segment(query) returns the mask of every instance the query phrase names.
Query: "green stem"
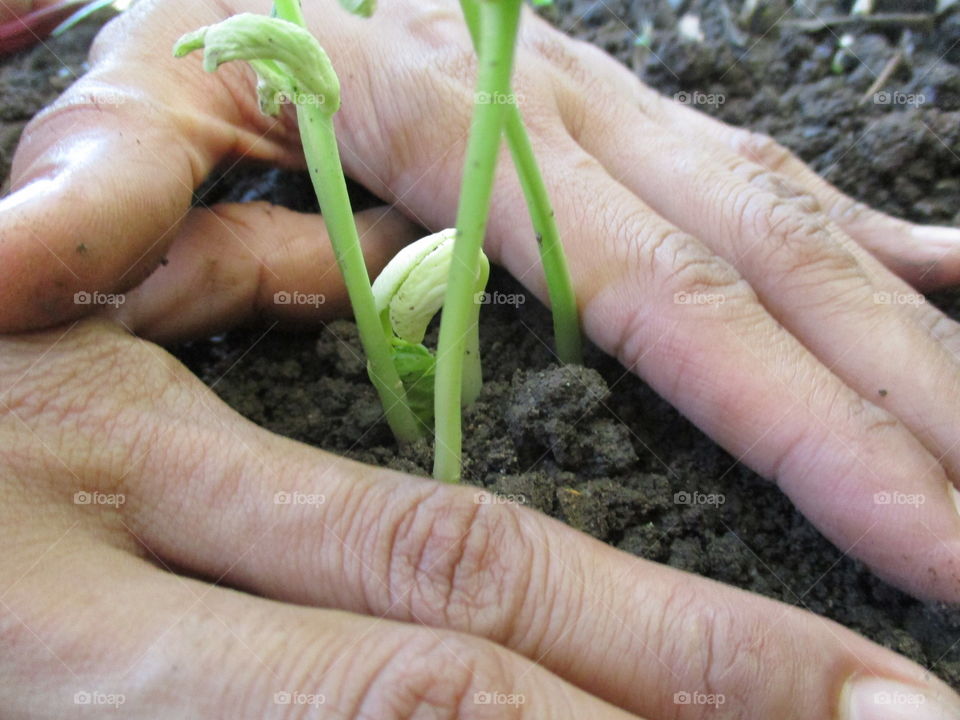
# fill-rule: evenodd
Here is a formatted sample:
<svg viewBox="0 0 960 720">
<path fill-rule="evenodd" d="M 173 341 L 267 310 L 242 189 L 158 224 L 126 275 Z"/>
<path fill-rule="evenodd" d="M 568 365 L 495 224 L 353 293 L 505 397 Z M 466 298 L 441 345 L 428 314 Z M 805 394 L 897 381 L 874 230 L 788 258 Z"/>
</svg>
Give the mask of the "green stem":
<svg viewBox="0 0 960 720">
<path fill-rule="evenodd" d="M 507 142 L 514 162 L 536 234 L 541 260 L 544 270 L 551 305 L 557 354 L 561 362 L 567 364 L 582 364 L 582 346 L 577 301 L 552 206 L 519 110 L 516 105 L 510 105 L 505 130 Z"/>
<path fill-rule="evenodd" d="M 466 339 L 461 403 L 462 407 L 468 407 L 474 403 L 479 396 L 482 389 L 482 366 L 480 350 L 479 329 L 479 316 L 482 304 L 475 301 L 473 312 L 469 319 L 468 335 Z M 484 292 L 489 276 L 489 263 L 484 257 L 481 262 L 480 274 L 474 287 L 474 298 Z"/>
<path fill-rule="evenodd" d="M 537 238 L 541 260 L 544 270 L 552 311 L 554 331 L 558 357 L 564 364 L 582 364 L 582 346 L 577 301 L 551 203 L 518 107 L 511 102 L 505 122 L 506 139 L 522 188 Z M 461 0 L 461 7 L 475 46 L 480 42 L 480 20 L 478 0 Z"/>
<path fill-rule="evenodd" d="M 316 105 L 297 105 L 297 111 L 303 146 L 313 184 L 337 260 L 346 285 L 363 347 L 368 360 L 369 374 L 381 400 L 387 421 L 399 442 L 411 442 L 420 437 L 419 423 L 407 404 L 404 388 L 395 366 L 387 337 L 383 332 L 380 318 L 377 312 L 342 169 L 332 116 Z"/>
<path fill-rule="evenodd" d="M 420 437 L 420 425 L 407 403 L 404 388 L 393 361 L 388 335 L 383 332 L 381 320 L 377 313 L 340 159 L 332 114 L 318 104 L 297 104 L 297 114 L 303 147 L 310 174 L 328 232 L 347 290 L 368 364 L 369 374 L 380 398 L 388 424 L 399 442 L 412 442 Z M 305 23 L 299 0 L 276 0 L 274 6 L 277 16 L 305 28 Z"/>
<path fill-rule="evenodd" d="M 274 9 L 276 16 L 280 18 L 296 24 L 302 27 L 306 27 L 305 19 L 303 14 L 300 0 L 275 0 L 274 5 Z"/>
<path fill-rule="evenodd" d="M 494 177 L 508 105 L 498 101 L 509 93 L 514 50 L 522 0 L 488 0 L 481 4 L 480 19 L 478 94 L 489 98 L 491 102 L 476 105 L 468 143 L 457 218 L 457 235 L 442 315 L 438 346 L 435 396 L 436 436 L 434 478 L 453 483 L 459 480 L 462 441 L 461 424 L 461 398 L 466 340 L 472 329 L 469 323 L 477 317 L 474 290 L 476 271 L 488 217 Z"/>
</svg>

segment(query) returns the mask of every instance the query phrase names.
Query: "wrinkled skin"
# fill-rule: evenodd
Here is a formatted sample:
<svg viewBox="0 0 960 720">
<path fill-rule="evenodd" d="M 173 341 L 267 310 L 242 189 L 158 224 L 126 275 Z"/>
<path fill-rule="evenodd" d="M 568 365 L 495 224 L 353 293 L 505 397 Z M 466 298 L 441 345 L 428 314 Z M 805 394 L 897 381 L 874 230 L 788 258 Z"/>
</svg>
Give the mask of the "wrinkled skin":
<svg viewBox="0 0 960 720">
<path fill-rule="evenodd" d="M 266 3 L 144 0 L 100 34 L 89 74 L 28 127 L 14 163 L 12 194 L 0 203 L 0 329 L 9 333 L 54 328 L 0 339 L 0 540 L 0 648 L 0 697 L 6 718 L 66 717 L 105 709 L 74 704 L 77 691 L 123 696 L 123 717 L 304 717 L 323 696 L 322 714 L 343 718 L 476 717 L 878 718 L 877 683 L 891 680 L 949 718 L 960 714 L 957 697 L 921 669 L 824 619 L 625 555 L 539 515 L 511 506 L 480 503 L 470 487 L 448 487 L 352 463 L 269 434 L 236 416 L 163 350 L 150 342 L 198 336 L 254 317 L 309 324 L 349 310 L 320 219 L 259 203 L 189 210 L 191 192 L 217 164 L 256 160 L 300 167 L 302 158 L 292 114 L 275 121 L 258 115 L 249 70 L 235 65 L 206 76 L 195 57 L 174 62 L 169 51 L 178 35 L 237 11 L 264 11 Z M 960 272 L 957 231 L 916 227 L 878 214 L 843 197 L 769 140 L 724 126 L 658 97 L 600 51 L 569 40 L 530 15 L 525 18 L 515 84 L 564 234 L 587 335 L 650 383 L 736 456 L 775 481 L 829 538 L 894 583 L 919 596 L 960 601 L 960 519 L 950 485 L 960 479 L 958 327 L 927 304 L 878 302 L 957 282 Z M 473 60 L 453 2 L 384 2 L 372 21 L 350 18 L 328 1 L 311 4 L 309 20 L 342 76 L 344 107 L 337 119 L 346 171 L 393 205 L 358 218 L 372 273 L 419 233 L 452 225 L 469 116 Z M 536 250 L 516 179 L 505 161 L 498 178 L 487 253 L 544 298 Z M 78 323 L 77 291 L 128 292 L 125 304 Z M 275 305 L 279 289 L 327 295 L 321 308 Z M 675 693 L 720 694 L 722 705 L 677 704 Z M 894 492 L 924 496 L 923 505 L 877 503 L 875 495 Z M 511 706 L 478 704 L 476 692 L 523 696 Z M 874 714 L 844 715 L 850 702 L 864 702 Z"/>
</svg>

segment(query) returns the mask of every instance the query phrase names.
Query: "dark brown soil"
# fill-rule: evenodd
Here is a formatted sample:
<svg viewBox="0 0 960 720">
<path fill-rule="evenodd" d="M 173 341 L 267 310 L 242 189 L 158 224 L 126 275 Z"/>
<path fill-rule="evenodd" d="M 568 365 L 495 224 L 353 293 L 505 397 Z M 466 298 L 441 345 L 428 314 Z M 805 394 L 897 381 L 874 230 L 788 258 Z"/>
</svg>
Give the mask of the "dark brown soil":
<svg viewBox="0 0 960 720">
<path fill-rule="evenodd" d="M 550 322 L 545 310 L 503 273 L 496 273 L 491 287 L 526 299 L 519 307 L 492 305 L 484 309 L 481 330 L 486 384 L 478 404 L 466 414 L 466 480 L 499 491 L 634 554 L 708 576 L 825 615 L 921 663 L 960 690 L 960 607 L 926 606 L 885 585 L 822 538 L 776 490 L 713 444 L 633 375 L 592 348 L 585 368 L 557 368 L 550 350 Z M 832 68 L 840 31 L 804 32 L 770 25 L 788 10 L 783 0 L 763 1 L 747 32 L 732 25 L 740 1 L 566 0 L 546 14 L 564 30 L 607 48 L 663 93 L 723 94 L 725 102 L 702 108 L 730 122 L 768 132 L 784 142 L 845 191 L 883 210 L 920 222 L 960 224 L 960 12 L 940 19 L 927 31 L 853 29 L 853 45 L 839 75 Z M 367 462 L 425 475 L 430 466 L 429 446 L 398 450 L 381 418 L 376 398 L 366 379 L 353 324 L 338 320 L 317 333 L 285 334 L 264 329 L 242 330 L 177 349 L 181 358 L 239 412 L 273 431 Z M 8 157 L 23 122 L 64 85 L 61 61 L 41 48 L 0 65 L 0 167 L 6 175 Z M 273 170 L 247 169 L 206 187 L 201 201 L 268 199 L 302 209 L 315 207 L 305 177 Z M 890 92 L 891 103 L 860 102 L 876 76 L 900 48 L 905 61 L 880 92 Z M 90 31 L 83 29 L 50 47 L 75 70 Z M 788 19 L 846 14 L 852 1 L 797 3 L 811 11 L 790 10 Z M 676 19 L 685 13 L 699 14 L 706 43 L 680 43 Z M 960 319 L 960 292 L 932 299 Z M 633 42 L 647 21 L 654 22 L 650 51 Z M 881 8 L 927 10 L 933 2 L 881 3 Z"/>
</svg>

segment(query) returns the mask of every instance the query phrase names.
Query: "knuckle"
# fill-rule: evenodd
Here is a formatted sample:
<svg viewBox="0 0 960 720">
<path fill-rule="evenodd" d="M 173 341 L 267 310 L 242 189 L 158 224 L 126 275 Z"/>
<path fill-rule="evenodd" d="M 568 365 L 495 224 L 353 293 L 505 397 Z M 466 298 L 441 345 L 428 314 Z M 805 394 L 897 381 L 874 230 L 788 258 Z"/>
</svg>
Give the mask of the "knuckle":
<svg viewBox="0 0 960 720">
<path fill-rule="evenodd" d="M 402 6 L 389 5 L 378 9 L 378 13 L 402 27 L 404 34 L 419 40 L 422 47 L 429 51 L 439 50 L 446 51 L 455 46 L 459 48 L 470 48 L 471 44 L 462 16 L 450 3 L 428 0 L 418 3 L 413 9 Z M 454 37 L 457 41 L 451 42 Z"/>
<path fill-rule="evenodd" d="M 700 292 L 729 291 L 736 295 L 746 295 L 746 285 L 741 277 L 732 266 L 706 248 L 694 237 L 683 232 L 667 231 L 655 237 L 645 250 L 649 258 L 651 267 L 660 274 L 659 281 L 666 287 L 667 291 L 695 293 Z"/>
<path fill-rule="evenodd" d="M 948 347 L 955 347 L 960 341 L 960 323 L 959 323 L 938 310 L 931 310 L 927 315 L 925 323 L 932 338 Z"/>
<path fill-rule="evenodd" d="M 495 695 L 519 696 L 506 655 L 488 643 L 448 634 L 425 635 L 421 632 L 416 632 L 376 670 L 374 677 L 370 678 L 352 716 L 358 718 L 379 718 L 383 720 L 410 720 L 421 718 L 460 720 L 495 717 L 489 713 L 494 709 L 498 718 L 520 718 L 519 703 L 498 705 L 492 708 L 486 699 Z"/>
<path fill-rule="evenodd" d="M 761 266 L 778 280 L 802 284 L 818 285 L 827 281 L 848 281 L 854 278 L 867 285 L 867 278 L 857 258 L 833 236 L 826 220 L 805 195 L 789 196 L 763 190 L 750 192 L 742 202 L 737 214 L 740 233 L 745 236 L 766 239 L 765 252 L 760 253 Z"/>
<path fill-rule="evenodd" d="M 635 268 L 640 277 L 634 280 L 643 286 L 654 288 L 666 303 L 672 303 L 683 311 L 686 323 L 701 319 L 711 322 L 741 319 L 755 316 L 759 306 L 754 290 L 731 265 L 701 244 L 695 237 L 668 226 L 649 232 L 637 227 L 645 219 L 639 215 L 624 219 L 617 236 L 628 253 L 621 266 Z M 647 336 L 643 326 L 649 319 L 649 309 L 637 306 L 630 311 L 615 342 L 613 353 L 629 367 L 633 367 L 647 350 L 641 340 Z"/>
<path fill-rule="evenodd" d="M 805 424 L 792 440 L 784 444 L 773 461 L 769 475 L 779 485 L 800 478 L 809 477 L 811 472 L 822 460 L 820 453 L 825 443 L 824 428 L 853 427 L 853 434 L 863 443 L 876 442 L 883 445 L 892 433 L 903 432 L 903 425 L 898 419 L 887 411 L 873 404 L 841 384 L 823 382 L 822 378 L 815 381 L 818 389 L 808 402 L 810 406 L 818 408 L 816 414 L 818 422 Z M 834 466 L 837 487 L 846 484 L 849 478 L 861 476 L 864 468 L 855 455 L 835 461 Z"/>
<path fill-rule="evenodd" d="M 52 352 L 40 354 L 50 339 L 45 337 L 35 340 L 29 336 L 9 342 L 0 369 L 0 374 L 11 381 L 4 398 L 4 414 L 16 414 L 19 419 L 26 420 L 49 417 L 58 424 L 94 404 L 99 379 L 122 377 L 128 371 L 123 342 L 119 333 L 97 333 L 94 323 L 85 323 L 68 332 Z"/>
<path fill-rule="evenodd" d="M 757 687 L 771 661 L 788 661 L 769 638 L 769 628 L 749 612 L 743 612 L 731 602 L 715 598 L 706 603 L 703 588 L 688 582 L 681 582 L 671 590 L 661 610 L 660 623 L 652 631 L 658 655 L 671 671 L 678 692 L 724 696 L 723 707 L 750 707 L 749 689 Z M 713 705 L 690 705 L 691 711 L 707 716 L 713 709 Z M 743 692 L 743 697 L 731 697 L 732 693 Z"/>
<path fill-rule="evenodd" d="M 431 66 L 441 75 L 465 87 L 470 87 L 477 71 L 477 58 L 468 45 L 450 44 L 433 49 L 431 53 Z"/>
<path fill-rule="evenodd" d="M 833 206 L 830 213 L 832 219 L 840 225 L 856 225 L 864 222 L 868 220 L 873 220 L 878 218 L 878 213 L 866 204 L 855 200 L 846 196 L 842 196 Z"/>
<path fill-rule="evenodd" d="M 737 161 L 733 169 L 735 174 L 744 178 L 751 189 L 762 196 L 766 195 L 770 199 L 783 201 L 798 211 L 815 217 L 822 213 L 822 207 L 817 197 L 789 178 L 777 172 L 753 163 Z M 821 217 L 821 223 L 825 220 Z"/>
<path fill-rule="evenodd" d="M 3 452 L 3 459 L 25 475 L 54 486 L 66 477 L 72 487 L 80 476 L 87 479 L 85 489 L 111 493 L 119 491 L 133 459 L 144 455 L 143 448 L 155 438 L 154 415 L 168 392 L 181 394 L 183 384 L 190 382 L 189 373 L 171 356 L 129 336 L 104 321 L 88 321 L 70 330 L 53 349 L 49 347 L 49 336 L 28 337 L 9 342 L 0 371 L 2 380 L 11 379 L 0 415 L 0 431 L 17 440 L 10 449 L 28 448 L 28 452 Z M 52 451 L 59 459 L 52 474 L 38 473 L 37 459 Z M 112 388 L 106 396 L 102 388 Z M 181 401 L 178 407 L 188 410 Z"/>
<path fill-rule="evenodd" d="M 542 28 L 538 27 L 522 34 L 520 43 L 523 48 L 530 51 L 533 56 L 541 58 L 562 75 L 576 83 L 592 80 L 592 74 L 582 56 L 578 51 L 578 41 L 571 40 L 550 28 Z"/>
<path fill-rule="evenodd" d="M 438 487 L 399 514 L 389 535 L 387 582 L 388 600 L 391 606 L 405 606 L 414 619 L 427 624 L 438 624 L 499 639 L 509 636 L 525 602 L 524 598 L 534 575 L 533 562 L 534 552 L 520 516 L 523 511 L 513 505 L 480 503 L 470 490 Z"/>
<path fill-rule="evenodd" d="M 773 172 L 779 172 L 795 158 L 792 152 L 780 144 L 770 136 L 766 134 L 748 130 L 738 130 L 732 137 L 733 150 L 742 157 Z"/>
</svg>

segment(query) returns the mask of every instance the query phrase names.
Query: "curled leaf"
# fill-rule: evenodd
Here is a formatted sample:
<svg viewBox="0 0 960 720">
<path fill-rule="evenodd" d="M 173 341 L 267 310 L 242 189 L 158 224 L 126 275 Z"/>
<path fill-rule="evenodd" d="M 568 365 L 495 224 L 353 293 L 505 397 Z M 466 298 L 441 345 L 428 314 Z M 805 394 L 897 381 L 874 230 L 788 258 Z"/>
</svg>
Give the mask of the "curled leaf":
<svg viewBox="0 0 960 720">
<path fill-rule="evenodd" d="M 216 24 L 204 27 L 183 36 L 174 46 L 174 55 L 179 58 L 199 49 L 204 49 L 204 68 L 211 73 L 224 63 L 239 60 L 249 61 L 258 76 L 258 91 L 262 110 L 275 113 L 281 99 L 291 99 L 299 104 L 309 103 L 323 107 L 326 112 L 333 114 L 340 106 L 340 85 L 330 60 L 319 43 L 307 30 L 283 19 L 248 13 L 242 13 Z"/>
<path fill-rule="evenodd" d="M 378 313 L 385 314 L 394 333 L 400 338 L 410 343 L 421 343 L 431 320 L 443 305 L 456 236 L 455 229 L 447 229 L 419 240 L 407 246 L 393 258 L 373 284 L 373 292 Z M 487 259 L 481 251 L 476 282 L 485 284 L 489 266 Z"/>
</svg>

